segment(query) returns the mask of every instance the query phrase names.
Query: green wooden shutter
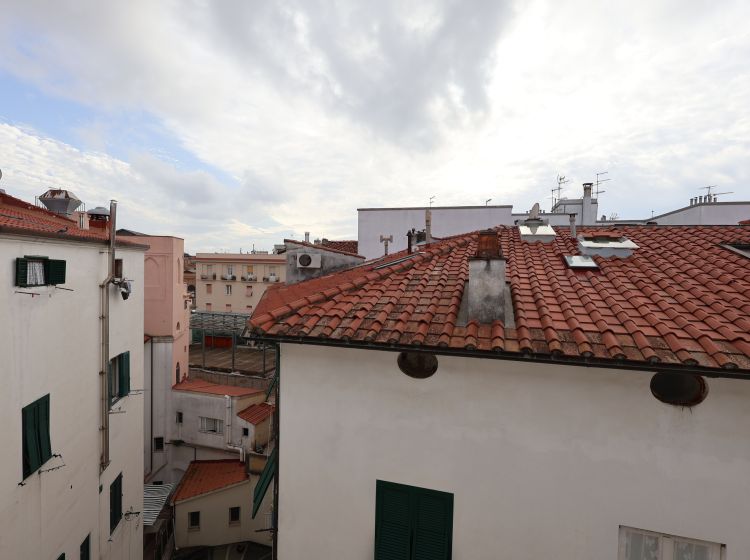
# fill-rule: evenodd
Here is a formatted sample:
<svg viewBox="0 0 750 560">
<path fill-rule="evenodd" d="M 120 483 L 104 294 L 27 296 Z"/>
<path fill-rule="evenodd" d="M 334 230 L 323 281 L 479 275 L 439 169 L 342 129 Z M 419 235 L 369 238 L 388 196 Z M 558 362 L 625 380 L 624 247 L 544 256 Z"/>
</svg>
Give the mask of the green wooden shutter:
<svg viewBox="0 0 750 560">
<path fill-rule="evenodd" d="M 23 439 L 22 443 L 23 467 L 23 477 L 24 479 L 38 469 L 41 464 L 37 433 L 38 417 L 36 403 L 32 403 L 22 409 L 22 425 Z"/>
<path fill-rule="evenodd" d="M 37 433 L 40 457 L 40 465 L 43 464 L 51 458 L 52 454 L 51 450 L 50 431 L 50 400 L 49 393 L 37 401 L 38 420 Z"/>
<path fill-rule="evenodd" d="M 411 503 L 411 492 L 409 487 L 381 481 L 377 481 L 376 496 L 375 560 L 412 560 L 412 529 L 413 517 Z"/>
<path fill-rule="evenodd" d="M 90 533 L 81 544 L 80 547 L 80 560 L 90 560 Z"/>
<path fill-rule="evenodd" d="M 66 280 L 66 260 L 54 260 L 50 259 L 47 264 L 47 271 L 46 283 L 51 285 L 64 284 Z"/>
<path fill-rule="evenodd" d="M 269 457 L 256 485 L 254 490 L 253 501 L 252 518 L 254 519 L 261 505 L 271 481 L 274 477 L 276 469 L 277 457 L 277 449 L 274 449 Z"/>
<path fill-rule="evenodd" d="M 115 479 L 110 486 L 110 534 L 113 533 L 119 523 L 122 516 L 122 472 Z"/>
<path fill-rule="evenodd" d="M 16 258 L 16 286 L 22 287 L 26 287 L 27 285 L 28 264 L 28 260 L 24 258 Z"/>
<path fill-rule="evenodd" d="M 129 351 L 119 355 L 119 396 L 123 397 L 128 395 L 130 391 L 130 353 Z"/>
<path fill-rule="evenodd" d="M 107 389 L 108 397 L 108 404 L 111 409 L 114 402 L 119 388 L 115 384 L 116 380 L 114 375 L 115 369 L 111 359 L 107 366 L 107 375 L 108 385 Z"/>
<path fill-rule="evenodd" d="M 449 560 L 451 556 L 453 495 L 447 493 L 420 489 L 414 492 L 413 505 L 415 515 L 413 540 L 414 544 L 413 560 Z"/>
</svg>

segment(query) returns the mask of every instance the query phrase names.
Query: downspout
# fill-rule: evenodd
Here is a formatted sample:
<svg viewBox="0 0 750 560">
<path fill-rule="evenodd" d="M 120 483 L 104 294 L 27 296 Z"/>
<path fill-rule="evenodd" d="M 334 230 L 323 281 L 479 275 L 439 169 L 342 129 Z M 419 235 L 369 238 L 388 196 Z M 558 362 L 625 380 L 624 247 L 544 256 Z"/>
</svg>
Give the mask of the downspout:
<svg viewBox="0 0 750 560">
<path fill-rule="evenodd" d="M 101 447 L 100 472 L 104 471 L 110 463 L 109 418 L 109 378 L 108 374 L 109 360 L 109 286 L 114 277 L 115 261 L 116 227 L 116 218 L 117 200 L 111 200 L 110 204 L 108 257 L 108 275 L 100 286 L 101 314 L 101 361 L 100 365 L 101 391 Z"/>
<path fill-rule="evenodd" d="M 225 411 L 225 419 L 226 447 L 239 452 L 240 456 L 240 460 L 243 464 L 245 461 L 245 457 L 244 448 L 241 446 L 236 446 L 231 443 L 231 429 L 232 403 L 230 395 L 224 395 L 226 404 Z"/>
<path fill-rule="evenodd" d="M 154 378 L 153 374 L 154 354 L 154 342 L 152 337 L 150 343 L 150 443 L 149 447 L 150 451 L 150 475 L 153 471 L 154 467 L 153 466 L 154 453 L 153 444 L 154 439 L 153 437 L 154 429 L 153 431 L 154 418 L 153 414 L 154 406 L 154 384 L 153 386 Z"/>
</svg>

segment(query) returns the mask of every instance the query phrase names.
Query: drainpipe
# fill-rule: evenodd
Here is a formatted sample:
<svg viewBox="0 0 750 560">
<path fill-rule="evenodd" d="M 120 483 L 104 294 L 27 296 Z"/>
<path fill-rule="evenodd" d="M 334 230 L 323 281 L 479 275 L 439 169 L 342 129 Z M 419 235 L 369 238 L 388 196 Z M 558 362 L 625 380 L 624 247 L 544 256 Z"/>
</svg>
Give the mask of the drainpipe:
<svg viewBox="0 0 750 560">
<path fill-rule="evenodd" d="M 231 443 L 231 429 L 232 403 L 230 395 L 224 395 L 226 404 L 225 411 L 225 419 L 226 447 L 231 450 L 238 451 L 240 455 L 240 461 L 245 464 L 245 457 L 244 448 L 241 446 L 236 446 Z"/>
<path fill-rule="evenodd" d="M 427 244 L 432 243 L 431 224 L 432 223 L 431 216 L 431 211 L 429 208 L 425 210 L 425 228 L 426 240 L 425 240 Z"/>
<path fill-rule="evenodd" d="M 276 378 L 275 393 L 275 411 L 273 417 L 276 459 L 274 478 L 272 524 L 272 560 L 278 560 L 278 542 L 279 518 L 278 514 L 279 500 L 279 491 L 280 439 L 279 429 L 280 425 L 280 386 L 281 382 L 280 377 L 280 352 L 281 346 L 277 343 L 275 347 L 276 366 L 275 371 Z"/>
<path fill-rule="evenodd" d="M 101 447 L 100 472 L 104 471 L 110 463 L 109 418 L 109 378 L 108 374 L 109 362 L 109 286 L 114 278 L 116 234 L 116 218 L 117 200 L 111 200 L 110 204 L 108 257 L 108 276 L 100 286 L 101 351 L 100 375 L 101 381 Z"/>
</svg>

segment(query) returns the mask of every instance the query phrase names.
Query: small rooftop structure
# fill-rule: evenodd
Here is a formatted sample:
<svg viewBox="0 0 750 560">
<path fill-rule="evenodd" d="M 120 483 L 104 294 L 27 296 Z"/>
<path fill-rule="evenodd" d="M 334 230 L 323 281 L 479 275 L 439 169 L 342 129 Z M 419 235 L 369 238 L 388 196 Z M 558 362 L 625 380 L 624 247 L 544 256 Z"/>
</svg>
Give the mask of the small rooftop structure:
<svg viewBox="0 0 750 560">
<path fill-rule="evenodd" d="M 204 460 L 192 461 L 177 488 L 172 499 L 173 504 L 248 481 L 250 477 L 243 462 L 233 459 L 226 460 Z"/>
<path fill-rule="evenodd" d="M 251 424 L 256 425 L 268 418 L 273 414 L 275 407 L 268 403 L 261 403 L 257 404 L 252 404 L 238 413 L 237 416 Z"/>
<path fill-rule="evenodd" d="M 207 394 L 213 395 L 237 397 L 247 396 L 264 392 L 260 389 L 229 385 L 223 385 L 214 383 L 200 379 L 188 378 L 172 387 L 173 390 Z"/>
<path fill-rule="evenodd" d="M 69 216 L 83 203 L 78 197 L 70 191 L 62 189 L 50 189 L 43 194 L 39 196 L 39 200 L 49 211 L 62 215 Z"/>
</svg>

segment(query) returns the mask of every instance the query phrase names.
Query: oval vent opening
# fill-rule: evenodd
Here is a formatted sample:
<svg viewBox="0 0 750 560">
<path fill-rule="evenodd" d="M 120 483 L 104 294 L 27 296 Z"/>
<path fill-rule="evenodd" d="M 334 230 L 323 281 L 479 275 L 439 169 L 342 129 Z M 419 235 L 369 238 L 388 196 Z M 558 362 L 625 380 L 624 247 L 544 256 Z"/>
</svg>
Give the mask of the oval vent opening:
<svg viewBox="0 0 750 560">
<path fill-rule="evenodd" d="M 398 356 L 397 364 L 401 371 L 412 378 L 421 379 L 427 378 L 433 375 L 438 370 L 438 361 L 436 356 L 432 354 L 413 352 L 401 352 Z"/>
<path fill-rule="evenodd" d="M 665 403 L 677 406 L 684 406 L 688 407 L 696 405 L 700 403 L 706 398 L 708 390 L 707 384 L 701 376 L 689 374 L 667 373 L 657 373 L 652 377 L 650 385 L 651 391 L 655 398 Z"/>
</svg>

